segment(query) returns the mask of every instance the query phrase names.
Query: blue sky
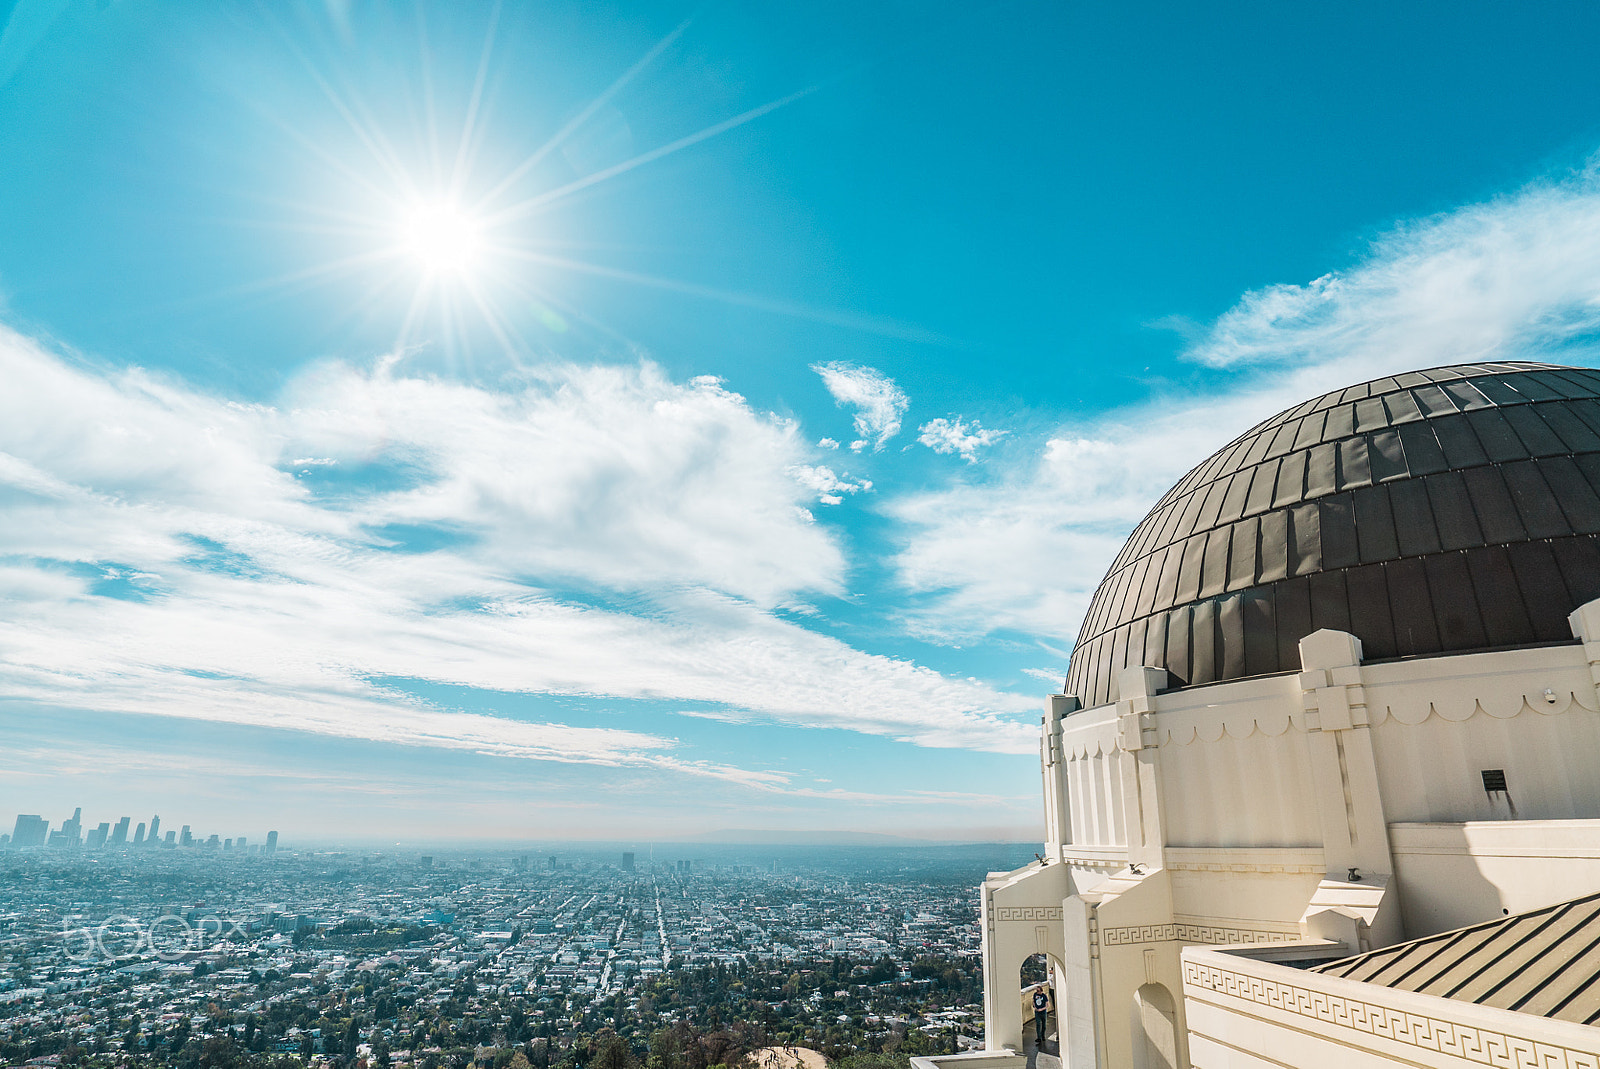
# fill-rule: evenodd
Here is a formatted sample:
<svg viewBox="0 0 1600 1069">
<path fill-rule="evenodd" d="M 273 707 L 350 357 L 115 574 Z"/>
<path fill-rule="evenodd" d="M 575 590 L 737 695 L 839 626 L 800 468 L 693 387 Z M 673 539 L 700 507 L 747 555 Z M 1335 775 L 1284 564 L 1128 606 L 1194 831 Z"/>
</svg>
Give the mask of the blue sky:
<svg viewBox="0 0 1600 1069">
<path fill-rule="evenodd" d="M 1037 716 L 1059 685 L 1084 605 L 1123 536 L 1182 471 L 1255 421 L 1315 391 L 1404 368 L 1506 356 L 1591 363 L 1600 310 L 1600 85 L 1588 74 L 1600 13 L 1593 5 L 1123 5 L 275 3 L 18 0 L 0 9 L 0 811 L 174 818 L 226 834 L 319 836 L 668 839 L 728 828 L 825 829 L 968 838 L 1038 834 Z"/>
</svg>

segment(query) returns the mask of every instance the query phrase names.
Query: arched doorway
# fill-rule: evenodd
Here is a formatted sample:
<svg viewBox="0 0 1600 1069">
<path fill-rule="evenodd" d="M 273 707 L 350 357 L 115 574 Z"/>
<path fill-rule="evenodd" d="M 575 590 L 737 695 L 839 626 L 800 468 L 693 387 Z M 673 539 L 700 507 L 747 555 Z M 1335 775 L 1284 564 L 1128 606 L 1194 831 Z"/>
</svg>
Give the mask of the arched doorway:
<svg viewBox="0 0 1600 1069">
<path fill-rule="evenodd" d="M 1024 959 L 1019 970 L 1019 980 L 1023 1028 L 1024 1050 L 1031 1054 L 1040 1049 L 1053 1054 L 1056 1050 L 1057 1016 L 1054 995 L 1054 979 L 1052 965 L 1046 953 L 1036 953 Z M 1038 1018 L 1041 1014 L 1036 1006 L 1035 994 L 1042 994 L 1044 1003 L 1042 1028 Z M 1041 1029 L 1043 1033 L 1043 1045 L 1039 1043 Z"/>
<path fill-rule="evenodd" d="M 1172 995 L 1162 984 L 1148 983 L 1138 988 L 1134 995 L 1131 1018 L 1133 1069 L 1179 1069 L 1176 1007 Z"/>
</svg>

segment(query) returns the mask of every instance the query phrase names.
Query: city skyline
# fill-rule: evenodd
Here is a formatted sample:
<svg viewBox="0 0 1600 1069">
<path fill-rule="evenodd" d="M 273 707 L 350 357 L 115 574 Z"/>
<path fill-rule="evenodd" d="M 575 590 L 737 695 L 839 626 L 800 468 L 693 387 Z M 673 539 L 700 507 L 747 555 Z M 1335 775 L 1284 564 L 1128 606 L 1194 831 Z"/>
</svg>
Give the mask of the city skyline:
<svg viewBox="0 0 1600 1069">
<path fill-rule="evenodd" d="M 1600 327 L 1600 90 L 1582 78 L 1600 9 L 1562 4 L 1129 11 L 1021 3 L 928 10 L 829 3 L 753 10 L 681 4 L 213 4 L 174 10 L 136 1 L 23 0 L 0 16 L 0 127 L 21 150 L 0 158 L 0 812 L 194 813 L 216 827 L 249 828 L 260 812 L 296 841 L 334 823 L 353 840 L 666 840 L 732 829 L 976 841 L 1038 838 L 1038 725 L 1045 695 L 1060 691 L 1085 605 L 1125 536 L 1191 463 L 1292 401 L 1391 371 L 1500 357 L 1595 365 Z"/>
<path fill-rule="evenodd" d="M 277 830 L 268 831 L 261 843 L 250 844 L 247 836 L 223 837 L 221 833 L 194 833 L 190 824 L 163 830 L 159 813 L 130 829 L 132 817 L 124 815 L 115 822 L 103 821 L 87 827 L 82 820 L 83 807 L 75 807 L 72 817 L 63 819 L 60 827 L 52 831 L 50 819 L 41 814 L 17 814 L 11 833 L 0 833 L 0 849 L 128 849 L 179 848 L 218 849 L 225 852 L 272 854 L 278 848 L 279 834 Z"/>
<path fill-rule="evenodd" d="M 318 850 L 380 847 L 510 850 L 525 862 L 533 855 L 525 852 L 559 845 L 569 849 L 592 849 L 601 844 L 635 847 L 620 853 L 622 868 L 633 870 L 638 850 L 644 850 L 642 865 L 654 865 L 654 849 L 697 845 L 712 851 L 744 847 L 848 847 L 872 845 L 914 848 L 954 845 L 1019 843 L 1032 840 L 999 836 L 969 838 L 877 834 L 835 829 L 818 829 L 778 832 L 762 829 L 719 829 L 686 838 L 625 836 L 613 839 L 572 837 L 546 838 L 535 837 L 487 838 L 467 829 L 441 837 L 354 835 L 326 823 L 303 831 L 287 849 Z M 226 853 L 274 854 L 280 847 L 280 831 L 269 830 L 260 842 L 250 842 L 250 835 L 226 837 L 220 832 L 193 832 L 191 824 L 164 825 L 159 813 L 134 825 L 132 816 L 122 816 L 115 821 L 85 822 L 81 805 L 57 827 L 45 814 L 16 814 L 10 832 L 0 832 L 0 850 L 61 849 L 214 849 Z"/>
</svg>

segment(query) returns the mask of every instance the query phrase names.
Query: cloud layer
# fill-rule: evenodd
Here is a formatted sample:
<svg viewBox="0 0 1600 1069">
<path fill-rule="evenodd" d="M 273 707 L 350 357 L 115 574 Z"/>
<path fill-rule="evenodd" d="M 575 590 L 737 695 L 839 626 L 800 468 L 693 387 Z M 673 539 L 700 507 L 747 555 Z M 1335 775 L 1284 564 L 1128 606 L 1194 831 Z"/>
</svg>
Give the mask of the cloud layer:
<svg viewBox="0 0 1600 1069">
<path fill-rule="evenodd" d="M 798 593 L 840 591 L 844 558 L 834 534 L 806 511 L 808 501 L 866 488 L 817 467 L 793 423 L 757 412 L 713 379 L 674 384 L 652 366 L 559 368 L 492 388 L 406 374 L 395 366 L 325 366 L 301 376 L 275 405 L 240 405 L 137 370 L 99 368 L 67 360 L 8 330 L 0 339 L 0 601 L 0 687 L 11 699 L 100 711 L 186 717 L 544 760 L 653 766 L 776 790 L 785 776 L 697 760 L 674 739 L 631 729 L 546 723 L 436 705 L 406 694 L 402 681 L 417 680 L 497 692 L 711 703 L 755 719 L 838 727 L 933 745 L 1024 752 L 1032 742 L 1011 714 L 1034 703 L 896 659 L 866 653 L 768 611 Z"/>
</svg>

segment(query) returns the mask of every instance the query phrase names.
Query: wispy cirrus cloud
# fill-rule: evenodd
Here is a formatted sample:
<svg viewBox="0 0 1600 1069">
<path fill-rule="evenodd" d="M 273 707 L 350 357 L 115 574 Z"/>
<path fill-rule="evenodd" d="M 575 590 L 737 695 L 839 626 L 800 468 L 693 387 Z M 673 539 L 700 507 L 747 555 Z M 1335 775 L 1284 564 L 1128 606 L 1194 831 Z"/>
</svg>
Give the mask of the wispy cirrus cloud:
<svg viewBox="0 0 1600 1069">
<path fill-rule="evenodd" d="M 877 451 L 900 431 L 902 414 L 909 408 L 909 399 L 893 379 L 874 368 L 841 362 L 813 365 L 812 369 L 821 377 L 826 388 L 838 404 L 855 409 L 854 430 L 859 437 L 850 447 L 858 452 L 870 446 Z"/>
<path fill-rule="evenodd" d="M 1257 422 L 1309 396 L 1383 374 L 1450 363 L 1515 359 L 1594 364 L 1600 346 L 1600 163 L 1578 174 L 1534 183 L 1505 196 L 1397 226 L 1373 241 L 1358 262 L 1302 285 L 1278 285 L 1247 293 L 1213 324 L 1191 331 L 1186 357 L 1224 372 L 1210 394 L 1157 390 L 1150 400 L 1064 427 L 986 484 L 965 483 L 890 500 L 886 508 L 902 526 L 896 568 L 903 587 L 920 599 L 911 620 L 940 635 L 968 635 L 1010 629 L 1053 639 L 1072 640 L 1095 587 L 1132 527 L 1187 469 Z"/>
<path fill-rule="evenodd" d="M 1442 364 L 1557 354 L 1586 351 L 1600 325 L 1600 160 L 1599 156 L 1584 171 L 1561 179 L 1537 181 L 1511 194 L 1398 226 L 1376 239 L 1360 263 L 1301 285 L 1275 285 L 1248 293 L 1189 347 L 1189 358 L 1217 367 L 1292 366 L 1322 382 L 1330 375 L 1357 376 Z"/>
</svg>

